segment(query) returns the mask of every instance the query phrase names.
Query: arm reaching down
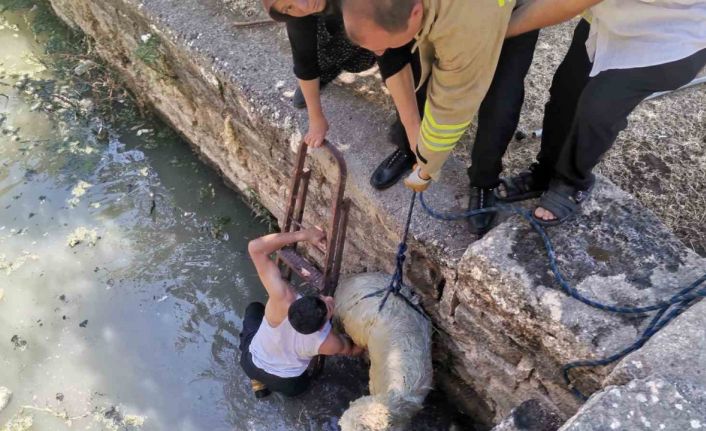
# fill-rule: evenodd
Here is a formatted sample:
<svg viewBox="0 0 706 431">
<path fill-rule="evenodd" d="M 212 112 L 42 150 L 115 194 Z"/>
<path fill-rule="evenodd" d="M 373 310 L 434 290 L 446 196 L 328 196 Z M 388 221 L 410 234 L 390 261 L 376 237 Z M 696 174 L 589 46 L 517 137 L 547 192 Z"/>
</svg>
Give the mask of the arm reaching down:
<svg viewBox="0 0 706 431">
<path fill-rule="evenodd" d="M 534 30 L 554 25 L 571 19 L 580 14 L 585 10 L 601 2 L 603 0 L 534 0 L 521 7 L 514 12 L 511 18 L 506 37 L 507 38 L 513 37 Z"/>
<path fill-rule="evenodd" d="M 443 165 L 466 131 L 477 112 L 491 83 L 503 43 L 512 9 L 492 0 L 491 1 L 461 2 L 457 13 L 463 13 L 463 24 L 448 18 L 450 28 L 444 27 L 444 31 L 437 31 L 433 41 L 435 58 L 431 65 L 431 72 L 421 125 L 416 132 L 416 152 L 418 167 L 406 183 L 424 187 L 423 183 L 428 178 L 438 179 Z M 443 22 L 434 24 L 443 27 Z"/>
<path fill-rule="evenodd" d="M 321 106 L 320 93 L 320 78 L 321 72 L 319 66 L 317 32 L 319 17 L 313 15 L 287 20 L 287 32 L 292 51 L 295 74 L 306 103 L 309 120 L 309 128 L 303 140 L 311 147 L 317 147 L 322 145 L 329 127 Z"/>
<path fill-rule="evenodd" d="M 308 130 L 303 140 L 311 147 L 318 147 L 322 145 L 324 141 L 329 128 L 329 125 L 323 111 L 320 96 L 320 78 L 310 80 L 299 80 L 299 84 L 306 103 L 309 122 Z"/>
<path fill-rule="evenodd" d="M 409 141 L 412 152 L 416 152 L 417 140 L 417 135 L 421 122 L 415 94 L 414 80 L 411 66 L 408 64 L 398 72 L 386 79 L 385 83 L 390 93 L 399 115 Z"/>
<path fill-rule="evenodd" d="M 319 348 L 319 354 L 329 356 L 335 355 L 356 356 L 360 355 L 364 350 L 363 348 L 356 345 L 353 342 L 349 337 L 344 334 L 339 334 L 331 331 Z"/>
</svg>

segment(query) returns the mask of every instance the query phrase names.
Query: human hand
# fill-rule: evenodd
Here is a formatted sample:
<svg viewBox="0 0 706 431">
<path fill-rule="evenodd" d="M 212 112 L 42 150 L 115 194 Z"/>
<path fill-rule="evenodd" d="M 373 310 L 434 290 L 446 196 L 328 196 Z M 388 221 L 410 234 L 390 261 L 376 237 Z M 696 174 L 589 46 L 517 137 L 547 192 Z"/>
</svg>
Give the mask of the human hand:
<svg viewBox="0 0 706 431">
<path fill-rule="evenodd" d="M 315 148 L 320 147 L 323 143 L 325 139 L 329 126 L 327 120 L 322 114 L 321 116 L 310 116 L 309 121 L 309 128 L 304 138 L 304 140 L 308 146 Z"/>
<path fill-rule="evenodd" d="M 353 344 L 352 346 L 350 355 L 353 356 L 358 356 L 362 355 L 365 351 L 366 349 L 360 346 Z"/>
<path fill-rule="evenodd" d="M 340 353 L 346 356 L 358 356 L 362 354 L 365 350 L 365 348 L 359 346 L 354 343 L 350 336 L 344 333 L 338 334 L 338 335 L 344 346 L 344 350 Z"/>
<path fill-rule="evenodd" d="M 326 234 L 323 229 L 317 226 L 314 227 L 310 228 L 303 231 L 304 237 L 306 241 L 312 244 L 316 245 L 325 251 L 326 243 Z"/>
<path fill-rule="evenodd" d="M 431 182 L 431 177 L 424 173 L 419 165 L 415 165 L 412 172 L 404 181 L 405 186 L 410 189 L 416 192 L 422 192 L 426 190 L 429 186 Z"/>
</svg>

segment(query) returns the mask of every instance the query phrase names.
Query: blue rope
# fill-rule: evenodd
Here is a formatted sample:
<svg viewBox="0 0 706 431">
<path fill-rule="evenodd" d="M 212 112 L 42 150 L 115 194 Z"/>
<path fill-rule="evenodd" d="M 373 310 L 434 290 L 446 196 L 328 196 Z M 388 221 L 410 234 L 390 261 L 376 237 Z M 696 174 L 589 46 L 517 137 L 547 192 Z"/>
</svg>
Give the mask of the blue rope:
<svg viewBox="0 0 706 431">
<path fill-rule="evenodd" d="M 584 400 L 588 399 L 581 391 L 574 386 L 570 378 L 569 371 L 574 368 L 604 366 L 616 361 L 630 353 L 642 347 L 652 336 L 696 302 L 706 295 L 706 287 L 698 289 L 706 280 L 706 273 L 688 286 L 683 288 L 670 298 L 650 305 L 638 307 L 632 307 L 604 304 L 583 295 L 569 284 L 558 266 L 557 260 L 553 245 L 543 226 L 536 221 L 529 210 L 520 207 L 509 205 L 503 205 L 455 213 L 445 213 L 439 212 L 429 206 L 424 199 L 424 193 L 419 193 L 419 199 L 422 206 L 432 217 L 442 220 L 451 221 L 472 217 L 478 214 L 504 212 L 518 214 L 526 220 L 539 235 L 543 242 L 549 262 L 550 268 L 558 284 L 565 293 L 585 304 L 600 310 L 621 314 L 642 314 L 653 311 L 658 311 L 641 335 L 634 343 L 622 350 L 610 356 L 595 360 L 583 360 L 571 362 L 562 366 L 562 373 L 565 382 L 576 396 Z"/>
<path fill-rule="evenodd" d="M 393 294 L 404 300 L 407 304 L 421 315 L 428 319 L 428 317 L 420 307 L 400 292 L 403 285 L 404 263 L 406 258 L 407 242 L 414 206 L 416 199 L 416 192 L 413 192 L 409 207 L 402 239 L 398 246 L 396 257 L 396 262 L 395 271 L 388 286 L 384 288 L 364 296 L 360 300 L 384 294 L 379 306 L 378 312 L 382 311 L 390 295 Z"/>
</svg>

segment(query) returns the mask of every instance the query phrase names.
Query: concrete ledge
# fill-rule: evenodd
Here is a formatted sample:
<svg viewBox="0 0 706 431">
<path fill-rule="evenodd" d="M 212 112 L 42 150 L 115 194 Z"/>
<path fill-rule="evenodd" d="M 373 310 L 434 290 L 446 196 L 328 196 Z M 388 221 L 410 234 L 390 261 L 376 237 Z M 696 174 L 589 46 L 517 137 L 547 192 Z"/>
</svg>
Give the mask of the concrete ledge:
<svg viewBox="0 0 706 431">
<path fill-rule="evenodd" d="M 605 385 L 624 385 L 634 380 L 645 379 L 658 376 L 677 387 L 682 395 L 700 412 L 702 418 L 706 418 L 706 371 L 703 367 L 706 363 L 706 301 L 702 300 L 653 337 L 643 348 L 629 355 L 619 362 L 605 381 Z M 702 425 L 706 429 L 706 419 Z"/>
<path fill-rule="evenodd" d="M 95 39 L 98 52 L 124 76 L 129 86 L 189 140 L 195 149 L 235 187 L 256 192 L 265 206 L 276 216 L 281 218 L 296 146 L 305 125 L 302 113 L 293 110 L 286 95 L 293 90 L 290 61 L 281 27 L 233 28 L 231 14 L 218 0 L 51 0 L 58 13 Z M 593 310 L 560 293 L 549 276 L 540 243 L 523 222 L 512 218 L 474 244 L 463 223 L 438 223 L 419 210 L 414 215 L 407 275 L 439 329 L 436 343 L 437 372 L 445 387 L 468 388 L 474 399 L 463 403 L 475 416 L 495 423 L 527 399 L 538 399 L 568 418 L 579 406 L 558 377 L 558 365 L 570 359 L 601 356 L 633 340 L 645 320 L 620 318 Z M 550 232 L 568 279 L 584 291 L 607 302 L 646 303 L 675 291 L 677 284 L 690 280 L 706 267 L 703 260 L 686 248 L 648 211 L 607 181 L 601 181 L 582 218 Z M 346 155 L 349 172 L 347 194 L 353 201 L 344 266 L 344 271 L 390 270 L 410 194 L 399 185 L 383 193 L 373 191 L 367 183 L 371 171 L 390 150 L 385 131 L 393 114 L 342 87 L 334 86 L 323 97 L 332 130 L 328 138 Z M 466 206 L 467 180 L 462 163 L 452 159 L 446 167 L 444 178 L 429 191 L 429 200 L 438 209 L 459 210 Z M 334 172 L 326 154 L 313 151 L 312 184 L 306 220 L 324 220 Z M 159 62 L 147 66 L 135 53 L 146 33 L 158 41 Z M 582 382 L 599 385 L 606 371 L 585 371 Z"/>
<path fill-rule="evenodd" d="M 609 387 L 590 398 L 580 412 L 561 427 L 559 431 L 594 431 L 617 430 L 654 430 L 677 431 L 698 430 L 706 427 L 706 413 L 687 399 L 678 387 L 668 381 L 656 376 L 651 378 L 631 381 L 627 386 Z"/>
<path fill-rule="evenodd" d="M 562 364 L 572 360 L 608 356 L 634 341 L 647 322 L 644 316 L 626 316 L 600 311 L 577 301 L 560 291 L 549 269 L 543 244 L 525 221 L 515 216 L 470 246 L 456 267 L 456 282 L 445 289 L 441 298 L 438 317 L 449 333 L 448 342 L 461 352 L 457 357 L 459 372 L 475 370 L 467 377 L 475 388 L 481 388 L 481 397 L 518 403 L 517 396 L 537 398 L 566 412 L 574 406 L 575 400 L 567 394 L 558 372 Z M 628 195 L 603 179 L 597 184 L 593 198 L 584 206 L 582 216 L 562 227 L 549 230 L 561 269 L 570 283 L 585 295 L 608 304 L 629 305 L 647 305 L 671 296 L 674 291 L 698 278 L 704 272 L 704 260 L 685 248 L 655 218 Z M 606 371 L 600 368 L 585 370 L 579 383 L 584 388 L 599 388 Z M 499 411 L 514 407 L 500 405 Z"/>
</svg>

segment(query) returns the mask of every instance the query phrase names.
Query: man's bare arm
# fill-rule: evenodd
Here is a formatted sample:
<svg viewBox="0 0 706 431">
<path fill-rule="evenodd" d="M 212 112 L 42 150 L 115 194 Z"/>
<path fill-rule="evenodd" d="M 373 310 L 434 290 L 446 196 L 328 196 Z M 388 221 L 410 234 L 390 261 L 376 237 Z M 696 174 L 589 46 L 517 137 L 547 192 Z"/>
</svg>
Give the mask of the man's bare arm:
<svg viewBox="0 0 706 431">
<path fill-rule="evenodd" d="M 309 127 L 304 139 L 307 144 L 312 147 L 318 147 L 322 145 L 329 127 L 328 123 L 322 109 L 320 94 L 320 78 L 312 80 L 298 80 L 303 95 L 306 103 L 309 121 Z"/>
<path fill-rule="evenodd" d="M 398 72 L 388 78 L 385 82 L 394 102 L 407 135 L 412 151 L 416 151 L 417 138 L 421 121 L 417 104 L 415 93 L 414 80 L 411 66 L 408 64 Z"/>
<path fill-rule="evenodd" d="M 601 2 L 603 0 L 534 0 L 516 10 L 513 14 L 508 27 L 506 38 L 513 37 L 534 30 L 557 24 L 571 19 L 580 14 L 586 9 Z"/>
<path fill-rule="evenodd" d="M 343 334 L 339 334 L 331 331 L 319 348 L 319 354 L 328 356 L 337 355 L 356 356 L 361 354 L 365 349 L 354 344 L 350 338 Z"/>
<path fill-rule="evenodd" d="M 289 292 L 289 284 L 282 278 L 280 270 L 269 256 L 278 250 L 290 244 L 301 241 L 323 241 L 324 233 L 317 228 L 291 232 L 270 234 L 256 239 L 249 242 L 248 247 L 248 251 L 255 266 L 259 277 L 271 299 L 278 301 L 284 299 Z"/>
</svg>

